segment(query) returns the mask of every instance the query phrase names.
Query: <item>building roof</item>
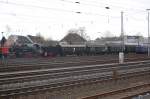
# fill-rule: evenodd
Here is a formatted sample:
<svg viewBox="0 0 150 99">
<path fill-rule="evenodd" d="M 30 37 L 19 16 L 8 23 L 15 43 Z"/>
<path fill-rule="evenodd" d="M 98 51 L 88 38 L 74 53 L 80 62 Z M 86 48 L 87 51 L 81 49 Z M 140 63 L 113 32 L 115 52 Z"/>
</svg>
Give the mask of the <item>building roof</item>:
<svg viewBox="0 0 150 99">
<path fill-rule="evenodd" d="M 28 38 L 34 43 L 39 44 L 43 46 L 54 46 L 58 44 L 58 41 L 49 40 L 45 40 L 44 38 L 37 36 L 28 35 Z"/>
<path fill-rule="evenodd" d="M 15 41 L 18 43 L 22 44 L 26 44 L 33 43 L 25 36 L 18 36 L 17 40 Z"/>
<path fill-rule="evenodd" d="M 44 38 L 40 37 L 41 36 L 36 36 L 28 35 L 29 39 L 31 39 L 33 43 L 42 44 L 45 42 Z"/>
<path fill-rule="evenodd" d="M 7 40 L 7 44 L 10 46 L 14 44 L 20 44 L 18 45 L 28 44 L 32 44 L 32 43 L 26 36 L 16 35 L 10 35 Z"/>
<path fill-rule="evenodd" d="M 60 42 L 67 42 L 69 44 L 79 44 L 87 41 L 82 37 L 76 33 L 70 33 L 64 37 Z"/>
<path fill-rule="evenodd" d="M 96 41 L 106 42 L 107 41 L 121 41 L 123 39 L 120 37 L 108 37 L 104 38 L 97 38 Z"/>
<path fill-rule="evenodd" d="M 56 46 L 58 43 L 58 41 L 50 40 L 46 40 L 43 45 L 46 46 Z"/>
</svg>

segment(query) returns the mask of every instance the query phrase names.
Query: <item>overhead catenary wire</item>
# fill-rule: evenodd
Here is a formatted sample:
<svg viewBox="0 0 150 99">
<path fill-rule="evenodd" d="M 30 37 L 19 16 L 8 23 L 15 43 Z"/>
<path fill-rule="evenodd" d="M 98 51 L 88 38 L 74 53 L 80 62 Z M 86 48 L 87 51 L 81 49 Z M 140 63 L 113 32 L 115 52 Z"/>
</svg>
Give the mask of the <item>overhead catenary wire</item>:
<svg viewBox="0 0 150 99">
<path fill-rule="evenodd" d="M 93 20 L 95 16 L 96 17 L 107 17 L 108 15 L 106 14 L 101 13 L 97 11 L 98 12 L 87 11 L 77 10 L 65 9 L 65 7 L 64 8 L 57 8 L 47 7 L 43 5 L 26 4 L 14 2 L 9 1 L 9 2 L 0 1 L 1 4 L 5 4 L 10 5 L 24 7 L 30 9 L 30 8 L 41 9 L 48 11 L 49 11 L 48 13 L 51 13 L 49 12 L 51 11 L 64 13 L 65 12 L 66 12 L 73 15 L 78 15 L 84 17 L 83 15 L 88 16 L 93 16 Z M 46 21 L 44 20 L 43 22 L 41 18 L 46 19 L 47 19 L 47 22 L 52 22 L 48 20 L 52 20 L 55 19 L 55 18 L 48 15 L 49 16 L 41 15 L 43 16 L 39 15 L 35 15 L 21 14 L 17 12 L 13 12 L 11 13 L 7 13 L 7 14 L 18 18 L 18 16 L 21 20 L 23 18 L 24 20 L 22 21 L 31 20 L 32 23 L 32 18 L 34 18 L 38 20 L 39 19 L 41 19 L 41 22 L 43 23 Z M 106 9 L 105 8 L 104 6 L 106 5 L 100 6 L 98 5 L 100 4 L 94 4 L 96 3 L 92 4 L 94 3 L 91 4 L 87 2 L 87 4 L 84 2 L 77 3 L 71 2 L 69 2 L 73 5 L 77 5 L 76 6 L 80 5 L 82 7 L 89 6 L 98 8 L 102 9 Z M 109 15 L 109 16 L 110 18 L 115 19 L 116 19 L 120 20 L 120 16 L 114 15 L 116 16 L 112 15 Z M 133 13 L 141 13 L 141 10 L 135 9 L 134 10 L 132 9 L 124 8 L 128 10 L 133 10 Z M 66 1 L 70 1 L 71 0 L 60 0 L 65 3 L 59 3 L 61 4 L 59 5 L 63 4 L 61 5 L 65 4 L 63 5 L 66 6 L 66 2 L 67 3 Z M 134 20 L 138 21 L 138 18 L 133 17 L 135 18 L 129 16 L 128 18 L 131 18 L 131 20 Z M 116 6 L 112 4 L 112 7 L 114 7 Z M 45 1 L 45 3 L 47 2 L 49 1 Z M 122 8 L 120 7 L 119 7 L 117 8 Z M 129 13 L 127 12 L 126 12 L 124 13 Z M 83 22 L 82 20 L 81 22 Z M 96 5 L 98 6 L 95 6 Z M 78 12 L 80 13 L 77 13 Z M 63 18 L 62 19 L 63 21 Z M 34 19 L 33 20 L 34 22 Z"/>
<path fill-rule="evenodd" d="M 112 2 L 118 4 L 116 5 L 111 4 L 111 5 L 107 3 L 95 1 L 92 0 L 92 1 L 87 0 L 77 1 L 76 2 L 71 0 L 56 0 L 58 1 L 67 3 L 76 5 L 77 3 L 77 7 L 79 5 L 83 7 L 83 6 L 87 6 L 96 7 L 100 9 L 104 9 L 103 10 L 107 8 L 105 7 L 111 7 L 109 8 L 113 7 L 120 8 L 124 8 L 125 10 L 124 11 L 125 13 L 129 13 L 134 15 L 138 13 L 142 13 L 141 14 L 145 13 L 145 12 L 144 8 L 139 9 L 135 8 L 129 8 L 120 6 L 120 3 Z M 85 13 L 81 11 L 77 11 L 76 13 L 81 14 L 82 13 L 83 14 Z M 113 16 L 109 14 L 109 16 L 109 17 Z M 49 3 L 48 2 L 48 1 L 43 1 L 45 2 Z M 99 14 L 92 14 L 94 15 L 98 15 Z M 99 5 L 102 4 L 103 4 L 103 6 Z M 108 15 L 104 15 L 107 17 Z M 38 0 L 38 1 L 43 2 L 39 0 Z M 100 17 L 101 15 L 99 13 Z M 110 9 L 113 10 L 115 9 Z M 116 17 L 111 17 L 114 18 Z M 92 5 L 93 4 L 95 5 Z"/>
<path fill-rule="evenodd" d="M 140 22 L 146 21 L 146 18 L 137 18 L 136 16 L 130 15 L 125 15 L 125 18 L 126 16 L 129 20 L 138 21 L 142 21 Z"/>
<path fill-rule="evenodd" d="M 46 7 L 34 5 L 20 4 L 12 2 L 9 1 L 9 2 L 0 1 L 1 3 L 5 3 L 10 4 L 23 6 L 28 7 L 40 8 L 45 9 L 49 9 L 53 10 L 57 11 L 55 10 L 60 11 L 70 12 L 74 12 L 76 11 L 72 11 L 64 9 L 60 8 L 62 9 L 54 8 Z M 68 0 L 62 0 L 60 1 L 66 2 L 75 3 L 75 2 Z M 94 5 L 90 5 L 94 7 L 96 6 Z M 100 6 L 97 7 L 102 8 Z M 82 3 L 81 2 L 81 4 L 82 4 Z M 84 4 L 84 3 L 83 2 L 83 4 Z M 89 4 L 88 3 L 88 5 L 89 5 Z M 142 11 L 143 11 L 143 10 L 142 9 Z"/>
<path fill-rule="evenodd" d="M 70 12 L 74 12 L 69 10 L 56 8 L 46 7 L 40 6 L 28 4 L 18 3 L 12 2 L 8 1 L 10 2 L 0 1 L 0 3 L 11 5 L 21 6 L 24 7 L 35 8 L 47 10 L 53 10 L 57 11 Z"/>
<path fill-rule="evenodd" d="M 47 18 L 47 19 L 50 18 L 50 17 L 47 16 L 47 17 L 44 16 L 35 16 L 35 15 L 29 16 L 29 15 L 18 15 L 14 13 L 5 13 L 5 14 L 10 15 L 15 17 L 19 17 L 20 18 L 21 17 L 22 18 L 23 17 L 24 18 L 25 17 L 25 19 L 29 17 L 31 18 L 33 17 L 33 18 Z M 89 15 L 89 13 L 86 13 L 87 15 Z M 102 15 L 102 16 L 105 16 L 105 15 Z M 26 21 L 23 19 L 24 21 Z M 82 20 L 81 22 L 83 22 Z M 44 23 L 43 21 L 42 23 Z M 49 21 L 46 21 L 49 22 Z M 38 22 L 41 23 L 41 22 Z M 4 14 L 4 13 L 3 13 Z M 97 15 L 98 15 L 98 14 Z M 39 20 L 38 21 L 39 21 Z"/>
<path fill-rule="evenodd" d="M 97 0 L 97 2 L 93 1 L 89 1 L 83 0 L 78 2 L 81 2 L 77 4 L 79 4 L 88 6 L 97 7 L 101 9 L 103 9 L 108 6 L 113 7 L 119 9 L 124 9 L 126 12 L 126 10 L 129 11 L 136 11 L 137 13 L 140 12 L 144 12 L 145 11 L 144 8 L 139 9 L 135 8 L 131 8 L 120 6 L 120 4 L 114 5 L 115 4 L 110 4 L 102 2 L 98 2 Z M 70 0 L 59 0 L 61 1 L 71 3 L 77 3 Z M 101 4 L 102 4 L 102 5 L 101 6 Z"/>
<path fill-rule="evenodd" d="M 43 16 L 36 16 L 22 15 L 18 15 L 14 13 L 10 13 L 10 15 L 17 16 L 15 15 L 20 16 L 33 17 L 38 18 L 36 17 L 41 18 L 49 18 L 51 17 Z M 90 15 L 99 16 L 106 16 L 108 15 L 104 15 L 96 13 L 84 12 L 78 14 L 82 14 L 82 13 L 86 15 Z M 40 8 L 42 7 L 37 6 L 33 6 L 29 5 L 19 4 L 19 6 L 31 7 L 35 7 L 38 8 L 36 7 Z M 6 2 L 5 3 L 9 4 L 13 4 L 15 3 Z M 109 17 L 114 18 L 120 18 L 116 16 L 117 17 L 111 16 Z M 44 9 L 50 9 L 45 7 L 44 7 Z M 75 11 L 71 11 L 69 12 L 73 12 Z M 63 0 L 63 1 L 64 1 L 65 0 Z M 1 2 L 1 1 L 0 0 L 0 2 Z M 3 1 L 3 3 L 4 3 L 4 2 Z M 17 3 L 17 5 L 18 5 L 18 4 Z M 43 7 L 42 8 L 43 10 Z M 64 11 L 64 10 L 63 9 L 63 11 Z"/>
<path fill-rule="evenodd" d="M 50 10 L 54 10 L 54 8 L 50 8 L 49 7 L 47 8 L 47 7 L 35 6 L 35 5 L 27 5 L 27 4 L 17 4 L 17 3 L 12 3 L 12 2 L 4 2 L 4 1 L 0 1 L 0 3 L 6 3 L 6 4 L 17 5 L 17 6 L 24 6 L 24 7 L 34 7 L 34 8 L 42 8 L 42 9 L 48 9 L 49 10 L 50 9 Z M 25 17 L 26 16 L 26 17 L 35 17 L 36 18 L 38 17 L 38 18 L 51 18 L 46 16 L 29 16 L 29 15 L 19 15 L 14 13 L 10 13 L 10 15 L 12 15 L 12 16 L 24 16 Z M 108 15 L 102 15 L 102 14 L 98 14 L 98 13 L 91 13 L 91 12 L 82 12 L 77 14 L 93 15 L 93 16 L 106 16 L 107 17 Z M 111 16 L 109 15 L 109 17 L 111 17 L 111 18 L 120 18 L 116 16 Z M 62 10 L 62 9 L 61 10 L 59 9 L 59 11 L 66 11 L 66 10 Z M 69 11 L 69 12 L 75 12 L 75 11 Z M 64 2 L 65 0 L 63 0 Z M 56 10 L 56 9 L 55 10 Z M 58 9 L 57 9 L 58 10 Z M 67 10 L 68 11 L 68 10 Z M 77 12 L 76 12 L 77 13 Z"/>
<path fill-rule="evenodd" d="M 89 15 L 93 15 L 97 16 L 95 15 L 100 16 L 106 16 L 108 15 L 96 13 L 88 12 L 83 12 L 79 13 L 75 11 L 68 10 L 60 9 L 56 8 L 58 9 L 47 7 L 37 6 L 33 5 L 21 4 L 10 2 L 6 2 L 0 1 L 0 3 L 2 3 L 12 5 L 20 6 L 27 7 L 31 7 L 41 9 L 52 10 L 59 11 L 68 12 L 82 14 Z M 119 18 L 116 16 L 109 16 L 113 18 Z M 16 13 L 16 15 L 17 15 L 17 14 Z"/>
<path fill-rule="evenodd" d="M 129 9 L 131 8 L 126 7 L 122 7 L 121 5 L 130 6 L 132 5 L 130 2 L 130 5 L 129 4 L 125 4 L 117 2 L 111 1 L 110 0 L 106 2 L 106 1 L 103 2 L 102 0 L 98 1 L 100 0 L 91 0 L 93 1 L 89 0 L 82 0 L 82 1 L 96 4 L 102 4 L 110 6 L 109 5 L 111 6 L 123 8 Z M 144 11 L 144 9 L 143 8 L 139 9 L 137 8 L 133 8 L 131 9 L 137 10 Z"/>
<path fill-rule="evenodd" d="M 116 8 L 120 11 L 119 9 L 124 9 L 124 12 L 131 13 L 129 14 L 141 13 L 145 13 L 145 12 L 144 8 L 138 9 L 140 8 L 133 8 L 129 7 L 131 8 L 120 6 L 120 3 L 117 3 L 115 2 L 117 5 L 105 3 L 104 2 L 100 2 L 96 1 L 97 2 L 93 1 L 85 0 L 79 1 L 75 1 L 77 2 L 70 0 L 56 0 L 58 1 L 67 3 L 77 5 L 78 6 L 79 5 L 83 7 L 86 6 L 97 7 L 99 9 L 103 9 L 103 10 L 107 8 L 105 7 L 109 7 L 113 9 L 110 10 L 116 10 L 113 8 Z M 76 12 L 81 14 L 83 12 L 81 11 Z M 43 1 L 37 0 L 41 2 Z M 46 2 L 45 0 L 44 2 Z"/>
<path fill-rule="evenodd" d="M 37 6 L 38 5 L 18 4 L 18 3 L 11 2 L 9 1 L 9 2 L 0 1 L 0 3 L 11 4 L 11 5 L 23 6 L 23 7 L 33 7 L 33 8 L 40 8 L 40 9 L 53 10 L 53 11 L 61 11 L 61 12 L 71 12 L 71 13 L 85 14 L 85 15 L 99 15 L 99 16 L 108 16 L 108 15 L 99 14 L 99 13 L 92 13 L 92 12 L 83 12 L 81 11 L 81 12 L 79 11 L 77 12 L 78 11 L 66 10 L 66 9 L 50 8 L 50 7 Z M 115 17 L 117 18 L 116 16 L 111 16 L 111 15 L 109 15 L 110 17 L 112 17 L 112 18 L 114 17 L 115 18 Z M 61 1 L 66 1 L 66 0 L 61 0 Z M 75 3 L 70 1 L 68 2 Z M 78 12 L 79 12 L 79 13 Z"/>
</svg>

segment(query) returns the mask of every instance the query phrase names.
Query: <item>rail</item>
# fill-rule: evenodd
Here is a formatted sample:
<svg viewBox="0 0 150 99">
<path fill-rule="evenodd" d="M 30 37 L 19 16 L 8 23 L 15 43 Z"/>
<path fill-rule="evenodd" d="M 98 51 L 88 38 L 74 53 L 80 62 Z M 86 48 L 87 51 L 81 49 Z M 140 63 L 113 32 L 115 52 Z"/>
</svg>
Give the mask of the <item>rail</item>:
<svg viewBox="0 0 150 99">
<path fill-rule="evenodd" d="M 23 73 L 20 72 L 20 74 L 17 72 L 13 76 L 13 73 L 5 73 L 0 75 L 1 76 L 0 80 L 5 82 L 6 83 L 12 83 L 16 83 L 24 79 L 26 79 L 25 81 L 21 82 L 21 84 L 25 82 L 29 82 L 27 87 L 26 85 L 24 86 L 21 85 L 21 88 L 18 86 L 14 88 L 9 87 L 7 88 L 0 89 L 0 97 L 5 97 L 13 95 L 29 93 L 32 93 L 36 91 L 57 89 L 64 87 L 73 86 L 91 83 L 99 82 L 107 80 L 114 80 L 113 73 L 113 69 L 117 69 L 118 74 L 117 79 L 126 78 L 141 75 L 149 74 L 150 70 L 150 66 L 149 68 L 150 62 L 148 61 L 143 61 L 141 62 L 133 62 L 126 64 L 112 65 L 108 64 L 103 66 L 95 65 L 80 67 L 76 67 L 64 68 L 64 71 L 63 68 L 62 68 L 54 70 L 55 69 L 45 70 L 31 71 L 27 71 Z M 49 76 L 52 77 L 51 81 L 44 77 L 48 77 L 45 72 L 49 73 L 50 70 L 52 74 Z M 38 76 L 42 76 L 42 73 L 44 73 L 43 78 L 44 79 L 46 79 L 44 84 L 43 82 L 42 82 L 40 77 Z M 35 79 L 40 81 L 38 82 L 40 83 L 35 83 Z M 16 77 L 20 75 L 22 75 L 23 76 L 22 78 Z M 33 79 L 31 75 L 33 71 L 34 77 L 33 75 Z M 32 83 L 29 81 L 34 81 L 34 83 Z M 53 78 L 57 78 L 57 79 L 54 80 Z M 10 77 L 15 77 L 13 78 L 8 78 Z M 57 70 L 57 75 L 56 73 Z M 5 83 L 0 83 L 3 84 Z"/>
<path fill-rule="evenodd" d="M 54 62 L 43 62 L 45 63 L 41 62 L 34 63 L 22 64 L 18 64 L 15 66 L 11 66 L 7 65 L 9 66 L 4 66 L 0 67 L 0 72 L 8 72 L 17 71 L 26 70 L 45 69 L 56 68 L 65 67 L 76 66 L 81 65 L 79 66 L 83 65 L 87 65 L 98 64 L 105 64 L 112 63 L 116 63 L 119 61 L 115 59 L 111 59 L 113 60 L 103 60 L 87 61 L 87 60 L 75 62 L 64 62 L 60 63 Z M 132 58 L 130 59 L 125 59 L 126 62 L 132 61 L 145 60 L 149 60 L 149 58 Z"/>
<path fill-rule="evenodd" d="M 97 77 L 91 79 L 91 78 L 77 80 L 67 81 L 55 83 L 47 84 L 43 85 L 39 85 L 27 87 L 18 88 L 14 89 L 2 90 L 0 90 L 0 96 L 1 98 L 8 97 L 16 95 L 25 94 L 34 93 L 42 91 L 53 90 L 66 87 L 75 86 L 83 85 L 87 84 L 96 83 L 103 82 L 107 80 L 107 81 L 114 80 L 112 76 L 108 75 L 107 76 Z M 127 73 L 124 75 L 119 75 L 121 76 L 117 79 L 123 79 L 121 78 L 126 79 L 124 78 L 128 79 L 130 77 L 138 76 L 142 75 L 149 74 L 150 71 L 140 71 L 142 72 Z M 132 88 L 130 88 L 126 89 L 118 90 L 116 91 L 103 94 L 100 95 L 104 95 L 117 92 L 119 91 L 123 92 L 121 91 L 127 90 Z M 87 97 L 85 98 L 82 99 L 94 99 L 96 98 L 92 98 Z M 96 96 L 91 96 L 94 97 L 98 97 Z M 149 83 L 148 85 L 150 85 Z M 98 96 L 100 96 L 99 94 Z"/>
</svg>

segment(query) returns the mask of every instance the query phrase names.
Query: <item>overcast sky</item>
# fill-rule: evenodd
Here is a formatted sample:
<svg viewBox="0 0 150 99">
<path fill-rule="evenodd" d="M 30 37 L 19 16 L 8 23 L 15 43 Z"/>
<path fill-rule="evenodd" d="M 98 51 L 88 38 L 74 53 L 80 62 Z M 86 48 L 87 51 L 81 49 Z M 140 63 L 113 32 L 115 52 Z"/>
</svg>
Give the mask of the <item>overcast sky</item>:
<svg viewBox="0 0 150 99">
<path fill-rule="evenodd" d="M 143 36 L 147 36 L 147 13 L 146 8 L 147 10 L 150 6 L 150 0 L 0 0 L 0 32 L 5 32 L 5 36 L 6 34 L 8 36 L 12 34 L 25 35 L 31 34 L 29 35 L 34 35 L 39 32 L 46 38 L 51 38 L 55 40 L 59 40 L 61 39 L 66 35 L 68 30 L 72 28 L 85 27 L 87 35 L 92 39 L 94 39 L 101 36 L 106 36 L 106 31 L 110 31 L 113 35 L 117 36 L 120 35 L 121 31 L 120 27 L 120 19 L 121 11 L 125 12 L 124 13 L 124 30 L 126 35 L 131 35 L 142 34 Z M 109 7 L 111 9 L 105 9 L 105 7 Z"/>
</svg>

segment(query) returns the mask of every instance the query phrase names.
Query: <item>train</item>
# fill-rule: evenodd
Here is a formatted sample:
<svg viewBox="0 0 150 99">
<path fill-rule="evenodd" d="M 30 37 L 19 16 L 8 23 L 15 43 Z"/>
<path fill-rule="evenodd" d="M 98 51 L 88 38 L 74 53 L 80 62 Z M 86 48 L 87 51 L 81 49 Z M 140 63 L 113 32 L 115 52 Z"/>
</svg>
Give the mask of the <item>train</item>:
<svg viewBox="0 0 150 99">
<path fill-rule="evenodd" d="M 88 56 L 93 55 L 97 55 L 112 54 L 118 54 L 119 52 L 130 53 L 145 54 L 147 53 L 147 48 L 146 46 L 134 45 L 126 45 L 122 46 L 121 44 L 84 44 L 72 45 L 68 44 L 70 45 L 58 45 L 54 47 L 51 47 L 53 46 L 47 48 L 47 50 L 42 51 L 44 56 L 44 54 L 44 53 L 48 53 L 50 54 L 45 54 L 46 55 L 52 55 L 54 54 L 56 56 L 66 56 L 70 55 L 81 56 L 87 55 Z"/>
<path fill-rule="evenodd" d="M 112 54 L 118 54 L 118 53 L 123 51 L 125 53 L 129 53 L 146 54 L 147 52 L 147 46 L 135 45 L 126 45 L 122 46 L 122 44 L 111 43 L 107 44 L 99 44 L 91 43 L 88 43 L 84 44 L 76 44 L 78 45 L 64 44 L 65 45 L 58 44 L 55 46 L 43 46 L 36 44 L 30 45 L 14 46 L 9 49 L 10 51 L 10 53 L 14 53 L 16 57 L 33 56 L 51 57 L 62 56 L 67 56 L 71 55 L 78 56 L 82 56 L 87 55 L 87 56 L 91 55 L 95 55 Z"/>
<path fill-rule="evenodd" d="M 60 46 L 62 47 L 62 52 L 64 56 L 69 55 L 75 55 L 79 56 L 86 55 L 96 55 L 111 54 L 118 54 L 119 52 L 130 53 L 137 53 L 137 49 L 138 49 L 136 45 L 127 45 L 123 46 L 120 44 L 98 44 L 100 45 L 96 44 L 87 44 L 85 45 L 64 45 Z"/>
<path fill-rule="evenodd" d="M 148 53 L 148 46 L 146 45 L 140 45 L 136 47 L 136 53 L 139 54 L 144 54 Z"/>
</svg>

